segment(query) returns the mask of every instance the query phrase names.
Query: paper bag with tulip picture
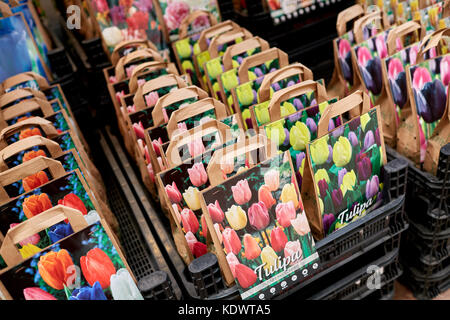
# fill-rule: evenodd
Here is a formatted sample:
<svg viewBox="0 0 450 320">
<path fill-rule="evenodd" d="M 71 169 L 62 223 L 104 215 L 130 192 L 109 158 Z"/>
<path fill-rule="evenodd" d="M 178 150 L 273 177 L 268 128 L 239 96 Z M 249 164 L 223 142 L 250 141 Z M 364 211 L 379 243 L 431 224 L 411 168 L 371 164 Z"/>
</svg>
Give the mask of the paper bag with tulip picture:
<svg viewBox="0 0 450 320">
<path fill-rule="evenodd" d="M 12 229 L 8 235 L 8 241 L 2 244 L 1 251 L 8 261 L 8 268 L 0 272 L 0 291 L 6 299 L 11 300 L 144 300 L 137 287 L 135 280 L 123 255 L 108 226 L 99 220 L 89 222 L 84 219 L 78 211 L 63 206 L 59 206 L 36 216 Z M 22 237 L 39 231 L 55 222 L 65 224 L 64 219 L 69 220 L 74 226 L 74 233 L 45 248 L 31 253 L 28 258 L 18 257 L 13 245 L 16 242 L 26 241 Z"/>
<path fill-rule="evenodd" d="M 318 139 L 307 144 L 307 163 L 302 186 L 302 198 L 304 193 L 309 205 L 312 197 L 316 204 L 309 212 L 310 216 L 314 211 L 314 216 L 309 217 L 310 223 L 314 222 L 314 227 L 321 229 L 316 231 L 318 236 L 325 236 L 360 218 L 382 204 L 382 189 L 381 170 L 386 161 L 385 149 L 381 125 L 379 106 L 369 110 L 369 98 L 367 94 L 357 91 L 351 95 L 331 105 L 326 109 L 318 124 Z M 354 108 L 359 115 L 344 124 L 330 131 L 328 129 L 329 119 L 340 115 Z"/>
<path fill-rule="evenodd" d="M 227 282 L 236 281 L 242 299 L 270 299 L 296 285 L 306 277 L 311 276 L 318 267 L 319 260 L 296 182 L 289 154 L 282 153 L 244 171 L 216 186 L 203 191 L 202 208 L 212 237 L 221 268 Z"/>
</svg>

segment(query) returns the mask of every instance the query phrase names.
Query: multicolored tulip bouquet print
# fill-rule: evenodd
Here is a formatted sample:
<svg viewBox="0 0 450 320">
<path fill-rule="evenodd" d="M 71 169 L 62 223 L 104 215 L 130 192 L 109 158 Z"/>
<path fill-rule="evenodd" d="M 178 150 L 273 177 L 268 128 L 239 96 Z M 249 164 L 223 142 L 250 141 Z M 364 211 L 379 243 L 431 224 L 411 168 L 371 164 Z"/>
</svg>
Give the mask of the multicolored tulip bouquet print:
<svg viewBox="0 0 450 320">
<path fill-rule="evenodd" d="M 292 169 L 289 155 L 285 153 L 276 156 L 231 178 L 219 185 L 208 189 L 202 192 L 205 208 L 208 213 L 209 225 L 213 225 L 219 243 L 215 244 L 223 248 L 227 261 L 243 299 L 270 299 L 276 295 L 299 282 L 303 278 L 311 275 L 318 266 L 319 260 L 306 216 Z"/>
<path fill-rule="evenodd" d="M 173 41 L 178 39 L 178 34 L 181 23 L 188 15 L 196 10 L 205 10 L 216 16 L 218 21 L 220 17 L 216 0 L 164 0 L 159 0 L 159 4 L 162 12 L 165 25 L 169 34 L 170 40 Z M 198 33 L 207 28 L 210 27 L 210 22 L 208 16 L 204 15 L 201 15 L 191 24 L 187 34 Z"/>
<path fill-rule="evenodd" d="M 377 107 L 343 125 L 333 130 L 328 134 L 308 144 L 308 155 L 310 163 L 324 229 L 325 236 L 362 217 L 382 203 L 382 191 L 381 170 L 385 157 L 385 152 L 379 127 L 380 120 Z"/>
<path fill-rule="evenodd" d="M 15 300 L 144 300 L 117 249 L 111 241 L 109 235 L 99 221 L 59 242 L 54 244 L 46 250 L 36 253 L 30 258 L 18 265 L 0 274 L 0 281 L 7 290 L 10 297 Z"/>
<path fill-rule="evenodd" d="M 338 101 L 334 99 L 327 102 L 324 102 L 317 106 L 308 107 L 283 118 L 277 121 L 264 125 L 264 131 L 268 138 L 276 143 L 280 151 L 289 151 L 295 172 L 299 189 L 301 189 L 303 173 L 306 159 L 306 147 L 309 142 L 314 141 L 317 137 L 317 127 L 321 116 L 328 105 Z M 342 121 L 339 116 L 334 119 L 330 119 L 328 127 L 329 131 L 341 125 Z M 330 145 L 330 153 L 327 161 L 332 162 L 332 151 Z"/>
<path fill-rule="evenodd" d="M 160 49 L 165 49 L 166 45 L 156 13 L 152 0 L 89 0 L 90 6 L 101 30 L 102 36 L 111 53 L 117 44 L 123 41 L 138 39 L 148 39 Z"/>
<path fill-rule="evenodd" d="M 427 142 L 443 115 L 446 108 L 448 91 L 448 86 L 450 82 L 450 54 L 438 57 L 423 62 L 410 67 L 409 74 L 411 81 L 415 107 L 419 124 L 420 142 L 420 155 L 421 162 L 424 162 Z"/>
</svg>

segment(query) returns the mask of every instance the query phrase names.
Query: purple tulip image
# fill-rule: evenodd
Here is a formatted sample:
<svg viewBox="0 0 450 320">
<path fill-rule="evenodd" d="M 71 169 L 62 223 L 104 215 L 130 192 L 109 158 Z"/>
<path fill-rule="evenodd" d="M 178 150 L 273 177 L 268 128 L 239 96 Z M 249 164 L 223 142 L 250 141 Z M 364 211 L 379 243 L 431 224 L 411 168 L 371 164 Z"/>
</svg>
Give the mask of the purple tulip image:
<svg viewBox="0 0 450 320">
<path fill-rule="evenodd" d="M 317 130 L 317 126 L 314 120 L 313 119 L 308 117 L 306 120 L 306 124 L 311 133 L 315 133 Z"/>
<path fill-rule="evenodd" d="M 391 91 L 392 96 L 395 104 L 401 107 L 405 105 L 407 98 L 406 78 L 406 74 L 404 70 L 402 62 L 398 58 L 394 58 L 389 61 L 388 68 L 388 77 L 390 85 Z"/>
<path fill-rule="evenodd" d="M 284 128 L 285 136 L 285 140 L 283 141 L 283 145 L 285 146 L 289 145 L 290 142 L 289 137 L 289 130 L 286 128 Z"/>
<path fill-rule="evenodd" d="M 377 128 L 375 132 L 375 139 L 378 146 L 381 146 L 381 141 L 379 128 Z"/>
<path fill-rule="evenodd" d="M 342 184 L 344 175 L 347 173 L 347 170 L 344 168 L 338 171 L 338 185 L 341 185 Z"/>
<path fill-rule="evenodd" d="M 328 126 L 328 130 L 329 132 L 335 128 L 335 124 L 333 120 L 331 119 L 330 118 Z"/>
<path fill-rule="evenodd" d="M 236 60 L 238 63 L 238 64 L 242 64 L 243 60 L 243 57 L 239 56 L 238 56 Z"/>
<path fill-rule="evenodd" d="M 298 111 L 302 110 L 304 107 L 300 99 L 299 98 L 295 98 L 293 101 L 293 103 L 295 107 Z"/>
<path fill-rule="evenodd" d="M 300 152 L 296 154 L 296 167 L 298 170 L 301 166 L 302 162 L 305 157 L 305 152 Z"/>
<path fill-rule="evenodd" d="M 361 123 L 360 121 L 360 117 L 357 117 L 353 119 L 348 123 L 350 131 L 356 131 L 358 127 L 359 127 Z"/>
<path fill-rule="evenodd" d="M 281 87 L 279 83 L 278 82 L 273 84 L 272 83 L 272 88 L 275 92 L 281 90 Z"/>
<path fill-rule="evenodd" d="M 288 118 L 290 122 L 294 123 L 298 121 L 299 121 L 302 115 L 302 113 L 295 113 L 291 115 Z"/>
<path fill-rule="evenodd" d="M 264 75 L 262 71 L 259 67 L 255 67 L 253 71 L 258 78 Z"/>
<path fill-rule="evenodd" d="M 346 127 L 342 126 L 337 128 L 332 132 L 333 137 L 337 138 L 343 135 L 344 133 L 345 128 Z M 332 121 L 331 119 L 330 121 Z"/>
<path fill-rule="evenodd" d="M 325 198 L 327 194 L 328 186 L 328 184 L 325 179 L 321 179 L 323 180 L 318 181 L 319 192 L 321 196 L 321 198 Z"/>
<path fill-rule="evenodd" d="M 306 114 L 307 112 L 308 117 L 313 117 L 320 111 L 318 106 L 312 103 L 314 102 L 311 102 L 311 103 L 311 107 L 306 109 Z"/>
<path fill-rule="evenodd" d="M 329 163 L 332 161 L 333 151 L 333 149 L 331 145 L 328 145 L 329 153 L 329 154 L 328 158 L 326 162 Z"/>
<path fill-rule="evenodd" d="M 366 134 L 365 133 L 364 144 L 364 150 L 366 150 L 370 148 L 375 142 L 375 138 L 372 130 L 368 130 Z"/>
<path fill-rule="evenodd" d="M 335 219 L 334 215 L 332 214 L 324 214 L 323 218 L 323 222 L 324 232 L 327 233 L 333 223 L 334 223 Z"/>
<path fill-rule="evenodd" d="M 343 196 L 342 192 L 340 188 L 336 188 L 338 189 L 333 190 L 331 195 L 333 204 L 336 210 L 340 207 L 343 201 Z"/>
<path fill-rule="evenodd" d="M 371 179 L 367 181 L 366 186 L 366 198 L 369 199 L 376 195 L 378 193 L 379 187 L 379 179 L 377 175 L 376 175 L 371 178 Z"/>
<path fill-rule="evenodd" d="M 357 165 L 357 172 L 359 180 L 363 181 L 369 179 L 372 173 L 372 165 L 369 157 L 364 157 L 358 161 L 357 162 L 356 167 Z"/>
<path fill-rule="evenodd" d="M 372 57 L 372 55 L 368 48 L 362 46 L 357 49 L 357 57 L 358 63 L 362 76 L 365 85 L 367 89 L 371 91 L 374 95 L 378 95 L 381 93 L 382 85 L 382 80 L 381 61 L 379 57 Z"/>
<path fill-rule="evenodd" d="M 295 85 L 295 82 L 292 80 L 288 81 L 288 82 L 286 86 L 287 87 L 289 87 Z"/>
<path fill-rule="evenodd" d="M 350 131 L 348 135 L 348 139 L 351 143 L 353 147 L 357 146 L 358 144 L 358 139 L 356 135 L 353 131 Z"/>
<path fill-rule="evenodd" d="M 342 75 L 346 81 L 348 81 L 351 85 L 353 82 L 353 71 L 352 67 L 351 48 L 350 42 L 345 39 L 340 39 L 338 44 L 339 62 L 340 68 L 341 66 Z"/>
</svg>

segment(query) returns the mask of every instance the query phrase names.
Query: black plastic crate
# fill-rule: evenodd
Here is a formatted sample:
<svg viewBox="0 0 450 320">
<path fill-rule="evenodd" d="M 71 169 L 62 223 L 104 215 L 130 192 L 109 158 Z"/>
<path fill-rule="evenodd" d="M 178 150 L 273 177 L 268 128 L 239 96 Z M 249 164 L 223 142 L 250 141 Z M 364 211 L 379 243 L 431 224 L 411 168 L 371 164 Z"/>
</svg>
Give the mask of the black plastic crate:
<svg viewBox="0 0 450 320">
<path fill-rule="evenodd" d="M 432 299 L 444 292 L 450 288 L 450 265 L 445 269 L 444 269 L 430 277 L 423 276 L 417 269 L 413 268 L 405 268 L 403 276 L 399 280 L 412 290 L 412 292 L 415 297 L 422 300 Z"/>
<path fill-rule="evenodd" d="M 89 40 L 85 40 L 81 42 L 81 44 L 87 57 L 88 63 L 93 67 L 99 66 L 104 64 L 109 63 L 109 59 L 106 53 L 105 53 L 101 38 L 99 36 L 98 38 L 94 38 Z"/>
<path fill-rule="evenodd" d="M 450 242 L 450 229 L 445 230 L 439 233 L 435 233 L 422 225 L 410 221 L 410 228 L 407 233 L 406 241 L 413 243 L 418 246 L 423 254 L 426 254 L 439 260 L 445 257 L 449 254 L 448 249 Z"/>
<path fill-rule="evenodd" d="M 363 300 L 392 300 L 395 294 L 395 281 L 390 281 L 381 287 L 381 289 L 375 291 L 362 299 Z"/>
<path fill-rule="evenodd" d="M 408 161 L 409 172 L 408 173 L 408 184 L 406 204 L 405 209 L 410 220 L 417 222 L 438 233 L 450 227 L 450 142 L 441 149 L 440 154 L 437 173 L 435 176 L 418 168 L 410 161 L 391 148 L 387 147 L 387 153 L 388 159 L 402 158 Z"/>
</svg>

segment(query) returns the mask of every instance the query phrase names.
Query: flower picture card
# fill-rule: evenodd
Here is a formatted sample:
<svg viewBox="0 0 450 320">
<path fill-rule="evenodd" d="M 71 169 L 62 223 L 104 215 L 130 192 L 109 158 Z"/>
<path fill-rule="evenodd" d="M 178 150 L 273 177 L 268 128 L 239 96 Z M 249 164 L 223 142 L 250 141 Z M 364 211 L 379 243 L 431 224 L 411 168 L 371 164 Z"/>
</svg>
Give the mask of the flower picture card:
<svg viewBox="0 0 450 320">
<path fill-rule="evenodd" d="M 289 155 L 282 153 L 242 172 L 218 185 L 202 190 L 202 207 L 214 244 L 221 268 L 227 282 L 234 278 L 242 299 L 271 299 L 313 274 L 318 267 L 319 259 L 303 207 Z"/>
<path fill-rule="evenodd" d="M 120 248 L 108 226 L 99 221 L 83 227 L 77 232 L 51 245 L 43 251 L 37 252 L 19 264 L 9 268 L 0 273 L 0 291 L 7 299 L 20 300 L 144 300 L 136 285 L 136 281 L 132 274 Z"/>
</svg>

